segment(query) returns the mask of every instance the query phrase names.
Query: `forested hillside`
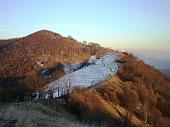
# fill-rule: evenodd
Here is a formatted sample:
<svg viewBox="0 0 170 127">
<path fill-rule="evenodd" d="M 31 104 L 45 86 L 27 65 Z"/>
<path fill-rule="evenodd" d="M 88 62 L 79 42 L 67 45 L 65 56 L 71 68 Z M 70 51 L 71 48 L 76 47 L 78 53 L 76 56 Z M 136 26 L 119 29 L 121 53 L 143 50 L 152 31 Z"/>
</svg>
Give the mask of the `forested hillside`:
<svg viewBox="0 0 170 127">
<path fill-rule="evenodd" d="M 21 38 L 6 40 L 1 40 L 0 43 L 0 88 L 2 98 L 9 98 L 6 100 L 12 100 L 15 96 L 16 91 L 22 91 L 22 87 L 27 91 L 34 91 L 55 80 L 59 78 L 64 75 L 63 66 L 66 64 L 73 64 L 86 62 L 94 52 L 98 57 L 112 51 L 111 49 L 103 48 L 99 46 L 91 45 L 85 45 L 79 42 L 72 38 L 64 37 L 56 33 L 49 31 L 45 30 L 41 30 L 25 37 Z M 6 93 L 13 93 L 13 94 L 6 97 Z"/>
</svg>

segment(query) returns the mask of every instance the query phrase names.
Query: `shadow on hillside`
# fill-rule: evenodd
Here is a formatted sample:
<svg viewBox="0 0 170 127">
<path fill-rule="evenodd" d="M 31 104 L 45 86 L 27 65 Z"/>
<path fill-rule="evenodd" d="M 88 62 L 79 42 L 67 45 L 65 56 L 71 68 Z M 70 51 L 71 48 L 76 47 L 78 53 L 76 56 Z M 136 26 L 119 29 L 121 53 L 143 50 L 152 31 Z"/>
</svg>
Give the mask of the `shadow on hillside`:
<svg viewBox="0 0 170 127">
<path fill-rule="evenodd" d="M 57 71 L 63 71 L 63 65 L 61 64 L 57 64 L 56 66 L 44 69 L 41 69 L 39 72 L 39 74 L 45 78 L 49 77 L 54 73 Z"/>
<path fill-rule="evenodd" d="M 23 80 L 26 78 L 23 76 L 21 77 L 14 77 L 0 78 L 0 102 L 11 102 L 16 100 L 20 98 L 19 97 L 25 96 L 23 95 L 27 92 L 28 92 L 32 91 L 23 83 Z"/>
<path fill-rule="evenodd" d="M 5 44 L 1 46 L 0 47 L 0 52 L 4 52 L 10 48 L 11 48 L 11 44 L 7 44 L 9 43 Z"/>
</svg>

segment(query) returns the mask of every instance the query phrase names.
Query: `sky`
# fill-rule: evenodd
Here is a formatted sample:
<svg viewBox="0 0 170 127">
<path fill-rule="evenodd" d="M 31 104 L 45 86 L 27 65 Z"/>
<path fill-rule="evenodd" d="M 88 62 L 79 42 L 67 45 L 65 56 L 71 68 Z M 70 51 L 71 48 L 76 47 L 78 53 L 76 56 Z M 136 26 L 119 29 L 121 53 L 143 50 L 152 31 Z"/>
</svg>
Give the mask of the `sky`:
<svg viewBox="0 0 170 127">
<path fill-rule="evenodd" d="M 87 41 L 97 42 L 104 46 L 113 48 L 114 49 L 132 49 L 144 51 L 149 50 L 152 54 L 156 53 L 155 56 L 159 56 L 158 50 L 162 56 L 169 57 L 170 51 L 170 0 L 26 0 L 0 0 L 0 39 L 5 39 L 25 36 L 36 31 L 44 29 L 50 30 L 58 33 L 64 36 L 70 35 L 80 41 L 86 40 Z"/>
</svg>

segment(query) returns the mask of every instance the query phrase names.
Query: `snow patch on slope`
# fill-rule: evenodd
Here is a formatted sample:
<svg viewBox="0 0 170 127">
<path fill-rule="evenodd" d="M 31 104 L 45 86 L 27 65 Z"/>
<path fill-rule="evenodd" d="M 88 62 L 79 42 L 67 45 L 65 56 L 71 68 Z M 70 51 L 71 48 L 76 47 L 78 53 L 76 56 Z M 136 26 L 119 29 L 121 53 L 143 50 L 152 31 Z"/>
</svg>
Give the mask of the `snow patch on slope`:
<svg viewBox="0 0 170 127">
<path fill-rule="evenodd" d="M 118 64 L 119 63 L 115 62 L 117 58 L 117 54 L 115 53 L 111 53 L 113 54 L 106 55 L 100 58 L 101 59 L 96 59 L 95 62 L 86 67 L 83 67 L 83 68 L 68 74 L 48 84 L 42 89 L 44 92 L 53 91 L 54 98 L 60 96 L 65 93 L 66 90 L 72 88 L 76 86 L 80 86 L 87 87 L 97 84 L 105 80 L 110 76 L 108 75 L 115 75 L 118 70 Z M 62 91 L 60 90 L 61 88 L 62 90 Z"/>
</svg>

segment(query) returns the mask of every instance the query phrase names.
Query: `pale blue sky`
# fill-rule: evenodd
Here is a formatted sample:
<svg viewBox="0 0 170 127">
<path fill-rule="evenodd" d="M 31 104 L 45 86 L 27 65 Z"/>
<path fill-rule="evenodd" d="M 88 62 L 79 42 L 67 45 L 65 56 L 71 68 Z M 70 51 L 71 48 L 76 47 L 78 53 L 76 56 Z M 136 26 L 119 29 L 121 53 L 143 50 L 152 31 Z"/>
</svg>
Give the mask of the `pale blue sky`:
<svg viewBox="0 0 170 127">
<path fill-rule="evenodd" d="M 4 39 L 24 36 L 36 31 L 43 29 L 47 29 L 61 34 L 64 36 L 71 35 L 77 39 L 81 41 L 83 40 L 99 42 L 101 44 L 105 46 L 109 46 L 116 49 L 154 49 L 165 50 L 170 53 L 170 0 L 83 0 L 26 0 L 0 0 L 0 39 Z"/>
</svg>

